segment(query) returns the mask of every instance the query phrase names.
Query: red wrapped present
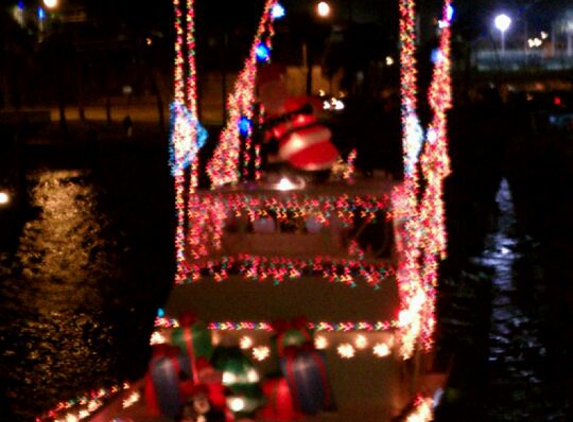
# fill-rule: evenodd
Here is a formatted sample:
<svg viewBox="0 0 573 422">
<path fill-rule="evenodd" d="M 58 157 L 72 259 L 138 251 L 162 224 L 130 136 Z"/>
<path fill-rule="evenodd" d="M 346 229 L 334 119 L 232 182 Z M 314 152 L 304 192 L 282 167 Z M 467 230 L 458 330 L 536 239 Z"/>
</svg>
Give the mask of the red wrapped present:
<svg viewBox="0 0 573 422">
<path fill-rule="evenodd" d="M 302 419 L 302 415 L 294 407 L 293 401 L 290 389 L 286 380 L 284 377 L 276 377 L 265 380 L 262 385 L 262 388 L 266 398 L 266 405 L 260 410 L 258 415 L 260 419 L 278 421 L 290 421 Z"/>
<path fill-rule="evenodd" d="M 211 332 L 204 323 L 198 320 L 195 315 L 190 312 L 183 312 L 179 319 L 180 326 L 172 330 L 171 339 L 172 344 L 179 347 L 181 351 L 189 357 L 192 367 L 192 378 L 195 384 L 198 382 L 197 373 L 195 366 L 197 359 L 202 357 L 210 360 L 213 349 Z"/>
<path fill-rule="evenodd" d="M 199 382 L 207 388 L 209 398 L 213 405 L 223 409 L 227 407 L 227 388 L 223 385 L 222 380 L 223 376 L 221 372 L 215 370 L 211 364 L 205 358 L 199 358 L 197 361 L 196 366 L 198 374 Z"/>
</svg>

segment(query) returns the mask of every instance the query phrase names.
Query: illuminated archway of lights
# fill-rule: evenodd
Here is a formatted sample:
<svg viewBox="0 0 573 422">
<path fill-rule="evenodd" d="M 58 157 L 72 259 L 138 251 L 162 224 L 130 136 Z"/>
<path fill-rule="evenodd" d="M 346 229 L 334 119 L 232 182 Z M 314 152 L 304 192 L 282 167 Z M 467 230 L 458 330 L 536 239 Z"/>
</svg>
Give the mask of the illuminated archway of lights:
<svg viewBox="0 0 573 422">
<path fill-rule="evenodd" d="M 255 169 L 260 165 L 259 151 L 252 143 L 252 130 L 250 126 L 254 112 L 253 108 L 255 96 L 255 82 L 257 71 L 257 59 L 261 57 L 261 50 L 270 52 L 272 45 L 271 41 L 274 34 L 273 22 L 276 16 L 277 0 L 266 0 L 264 10 L 245 66 L 239 74 L 233 90 L 227 101 L 227 107 L 228 117 L 225 128 L 222 130 L 218 144 L 212 158 L 206 168 L 213 187 L 236 182 L 244 175 L 240 173 L 239 163 L 243 160 L 243 171 L 247 172 L 251 151 L 254 150 Z M 245 137 L 244 154 L 241 158 L 241 136 Z"/>
<path fill-rule="evenodd" d="M 401 256 L 398 261 L 397 277 L 401 302 L 398 320 L 402 357 L 407 358 L 412 355 L 419 339 L 426 350 L 432 347 L 435 318 L 434 312 L 438 262 L 445 257 L 446 243 L 443 197 L 443 181 L 450 171 L 447 149 L 447 111 L 451 106 L 450 53 L 450 40 L 451 0 L 445 0 L 440 25 L 440 36 L 438 53 L 428 94 L 428 100 L 433 116 L 427 130 L 422 129 L 417 113 L 417 75 L 415 53 L 416 38 L 415 23 L 415 0 L 400 0 L 401 88 L 404 164 L 404 184 L 394 192 L 396 229 L 396 236 L 400 245 Z"/>
</svg>

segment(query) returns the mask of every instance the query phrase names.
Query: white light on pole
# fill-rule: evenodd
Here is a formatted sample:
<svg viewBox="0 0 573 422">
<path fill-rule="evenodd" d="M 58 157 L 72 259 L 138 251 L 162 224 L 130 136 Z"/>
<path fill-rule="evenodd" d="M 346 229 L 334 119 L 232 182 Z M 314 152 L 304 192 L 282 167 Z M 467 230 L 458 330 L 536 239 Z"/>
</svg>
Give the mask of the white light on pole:
<svg viewBox="0 0 573 422">
<path fill-rule="evenodd" d="M 501 37 L 501 50 L 502 56 L 505 52 L 505 33 L 509 28 L 512 22 L 511 18 L 505 14 L 501 14 L 495 17 L 494 23 L 496 28 L 500 31 Z"/>
<path fill-rule="evenodd" d="M 57 7 L 58 5 L 58 0 L 43 0 L 44 5 L 49 9 L 52 9 Z"/>
<path fill-rule="evenodd" d="M 324 18 L 329 16 L 331 11 L 330 5 L 326 2 L 322 1 L 318 3 L 317 8 L 317 12 L 319 16 Z"/>
</svg>

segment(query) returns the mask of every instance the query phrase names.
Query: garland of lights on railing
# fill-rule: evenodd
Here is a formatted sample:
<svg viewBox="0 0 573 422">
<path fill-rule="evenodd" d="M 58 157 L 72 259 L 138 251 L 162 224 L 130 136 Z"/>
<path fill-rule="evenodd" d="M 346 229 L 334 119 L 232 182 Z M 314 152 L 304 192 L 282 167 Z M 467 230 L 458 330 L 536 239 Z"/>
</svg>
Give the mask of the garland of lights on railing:
<svg viewBox="0 0 573 422">
<path fill-rule="evenodd" d="M 310 259 L 301 259 L 281 257 L 270 257 L 241 254 L 236 256 L 224 256 L 218 259 L 211 259 L 204 262 L 190 264 L 190 280 L 194 282 L 205 276 L 213 277 L 216 282 L 221 282 L 229 278 L 233 274 L 241 274 L 242 277 L 256 281 L 272 280 L 276 284 L 280 284 L 287 279 L 296 280 L 305 275 L 310 276 L 321 277 L 331 283 L 340 283 L 353 287 L 357 285 L 357 277 L 363 280 L 369 285 L 378 289 L 380 282 L 394 276 L 394 269 L 390 264 L 382 262 L 374 264 L 367 263 L 362 260 L 344 259 L 337 259 L 327 256 L 321 256 Z"/>
<path fill-rule="evenodd" d="M 269 279 L 279 282 L 287 278 L 292 278 L 303 272 L 314 272 L 331 281 L 354 284 L 356 275 L 364 278 L 368 284 L 375 286 L 382 280 L 392 275 L 394 271 L 388 264 L 373 265 L 354 259 L 338 260 L 328 257 L 316 257 L 312 260 L 297 260 L 285 258 L 273 258 L 244 255 L 236 258 L 230 257 L 213 260 L 205 260 L 210 254 L 221 249 L 223 232 L 226 219 L 230 216 L 240 217 L 244 215 L 251 224 L 258 219 L 272 216 L 278 223 L 290 220 L 305 219 L 312 219 L 322 226 L 328 227 L 334 217 L 344 226 L 351 226 L 356 215 L 367 223 L 373 222 L 389 209 L 391 201 L 388 195 L 313 195 L 302 193 L 284 193 L 279 195 L 212 192 L 194 195 L 193 202 L 188 211 L 189 230 L 188 255 L 191 260 L 175 283 L 180 284 L 190 281 L 197 281 L 206 270 L 219 281 L 226 279 L 231 267 L 236 271 L 238 267 L 243 269 L 247 277 L 258 280 Z"/>
<path fill-rule="evenodd" d="M 323 350 L 335 346 L 337 354 L 344 359 L 354 358 L 358 352 L 371 348 L 371 352 L 375 357 L 384 358 L 391 355 L 394 344 L 394 338 L 392 331 L 396 326 L 396 322 L 387 321 L 369 322 L 362 321 L 358 322 L 307 322 L 307 328 L 315 333 L 313 341 L 316 349 Z M 225 332 L 256 331 L 264 331 L 268 333 L 276 333 L 271 322 L 244 322 L 213 322 L 206 324 L 209 330 Z M 155 323 L 156 331 L 151 335 L 150 344 L 169 343 L 170 330 L 180 326 L 177 320 L 163 316 L 157 316 Z M 256 340 L 248 333 L 240 335 L 238 346 L 246 352 L 250 350 L 255 361 L 262 361 L 270 357 L 270 348 L 268 344 L 255 344 Z M 336 337 L 330 337 L 330 342 L 326 334 L 343 334 L 344 336 L 338 338 L 338 345 L 333 344 Z M 382 337 L 378 335 L 368 337 L 366 333 L 384 333 Z M 216 343 L 218 337 L 214 334 L 213 338 Z M 347 336 L 350 333 L 355 333 L 351 337 Z"/>
<path fill-rule="evenodd" d="M 240 73 L 236 82 L 234 88 L 227 101 L 228 119 L 225 127 L 221 133 L 218 145 L 207 167 L 207 172 L 214 188 L 225 184 L 237 182 L 242 175 L 238 165 L 242 160 L 243 170 L 247 171 L 251 159 L 250 154 L 252 147 L 252 130 L 253 108 L 255 96 L 255 82 L 258 61 L 266 62 L 270 60 L 271 41 L 274 34 L 273 22 L 275 17 L 274 11 L 277 5 L 277 0 L 267 0 L 264 9 L 248 58 L 243 69 Z M 244 138 L 244 152 L 241 158 L 241 138 Z"/>
<path fill-rule="evenodd" d="M 406 359 L 413 354 L 418 339 L 426 350 L 432 347 L 435 318 L 434 314 L 438 259 L 445 256 L 446 235 L 444 226 L 443 181 L 449 172 L 449 162 L 447 151 L 446 111 L 451 106 L 450 69 L 450 40 L 451 0 L 445 0 L 442 16 L 439 49 L 428 96 L 433 118 L 425 134 L 422 128 L 417 113 L 415 41 L 415 2 L 411 0 L 401 0 L 399 5 L 400 17 L 401 64 L 401 84 L 404 166 L 404 184 L 394 192 L 394 215 L 397 222 L 396 236 L 400 244 L 401 255 L 399 259 L 397 274 L 401 304 L 399 315 L 401 354 Z"/>
<path fill-rule="evenodd" d="M 397 327 L 397 321 L 374 321 L 376 322 L 362 321 L 355 322 L 353 321 L 333 322 L 321 321 L 315 322 L 309 321 L 307 327 L 309 329 L 316 332 L 333 332 L 346 333 L 356 331 L 372 332 L 387 331 Z M 237 322 L 229 321 L 223 321 L 221 322 L 211 322 L 207 323 L 207 328 L 211 330 L 226 331 L 240 331 L 247 330 L 273 332 L 274 330 L 271 322 L 259 321 L 260 322 L 250 321 L 241 321 Z M 176 328 L 180 326 L 177 319 L 164 316 L 157 316 L 155 320 L 155 328 Z"/>
<path fill-rule="evenodd" d="M 109 388 L 101 388 L 84 394 L 75 398 L 65 401 L 60 402 L 52 409 L 35 418 L 35 422 L 62 422 L 79 421 L 88 418 L 93 415 L 111 400 L 115 399 L 120 394 L 124 394 L 132 388 L 127 382 L 122 385 L 116 385 Z M 129 395 L 124 396 L 121 407 L 125 409 L 131 406 L 141 399 L 138 391 L 132 391 Z"/>
<path fill-rule="evenodd" d="M 302 193 L 285 193 L 272 195 L 252 193 L 214 192 L 193 195 L 193 200 L 188 208 L 188 220 L 189 224 L 187 253 L 194 260 L 207 256 L 211 251 L 220 249 L 225 221 L 229 216 L 239 217 L 244 213 L 251 224 L 257 219 L 271 216 L 279 222 L 286 221 L 290 219 L 304 219 L 311 218 L 317 221 L 321 226 L 328 226 L 332 218 L 336 217 L 342 224 L 347 226 L 351 224 L 357 212 L 359 217 L 367 222 L 375 221 L 379 213 L 387 211 L 390 207 L 391 201 L 388 195 L 313 195 Z M 176 279 L 177 284 L 185 282 L 185 277 L 181 276 Z M 191 268 L 187 264 L 186 271 Z"/>
</svg>

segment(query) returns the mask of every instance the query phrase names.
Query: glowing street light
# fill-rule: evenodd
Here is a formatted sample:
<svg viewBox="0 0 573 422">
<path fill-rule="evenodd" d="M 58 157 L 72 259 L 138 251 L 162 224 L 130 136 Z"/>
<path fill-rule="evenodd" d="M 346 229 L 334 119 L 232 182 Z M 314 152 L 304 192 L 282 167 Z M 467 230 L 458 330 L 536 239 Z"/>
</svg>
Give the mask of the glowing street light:
<svg viewBox="0 0 573 422">
<path fill-rule="evenodd" d="M 501 14 L 495 17 L 494 23 L 496 28 L 500 31 L 501 37 L 501 51 L 502 55 L 505 54 L 505 33 L 509 28 L 512 22 L 511 18 L 505 14 Z"/>
<path fill-rule="evenodd" d="M 57 0 L 43 0 L 44 5 L 49 9 L 53 9 L 57 7 L 59 3 L 59 1 Z"/>
<path fill-rule="evenodd" d="M 331 8 L 329 4 L 324 1 L 322 1 L 317 4 L 317 12 L 320 17 L 325 18 L 329 16 L 331 12 Z"/>
<path fill-rule="evenodd" d="M 9 203 L 10 201 L 10 196 L 7 192 L 1 191 L 0 192 L 0 205 L 4 205 Z"/>
</svg>

